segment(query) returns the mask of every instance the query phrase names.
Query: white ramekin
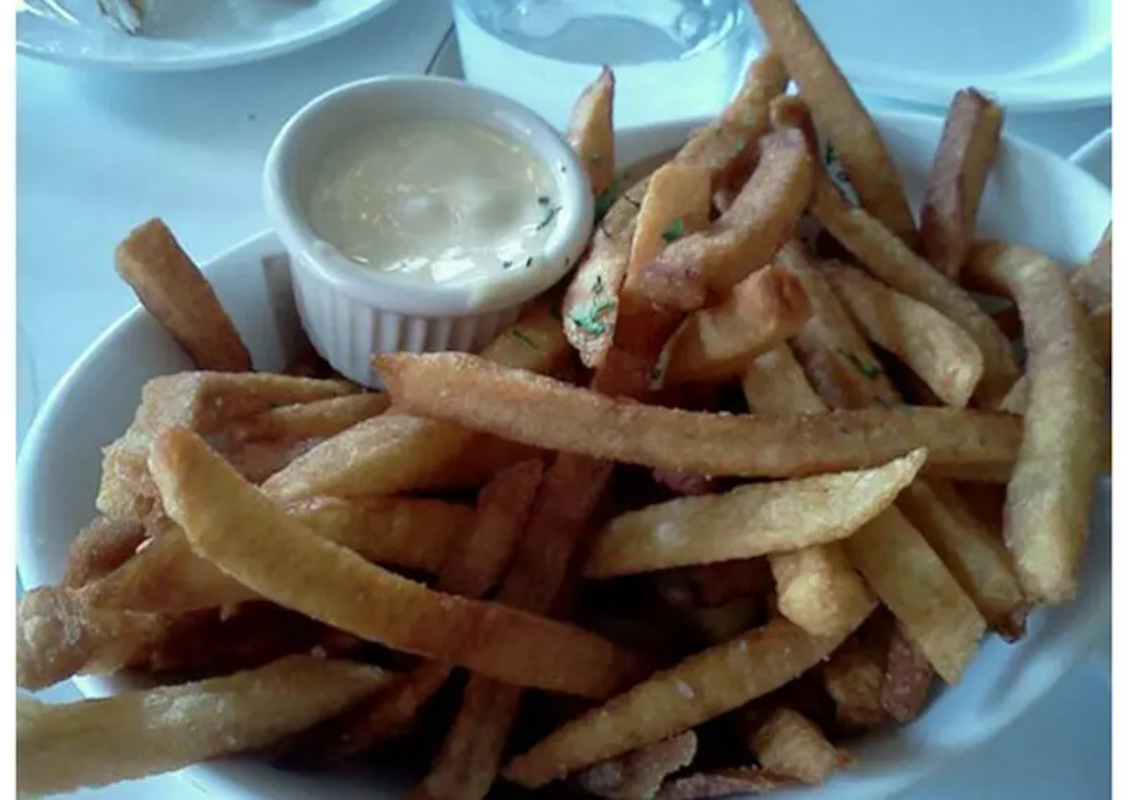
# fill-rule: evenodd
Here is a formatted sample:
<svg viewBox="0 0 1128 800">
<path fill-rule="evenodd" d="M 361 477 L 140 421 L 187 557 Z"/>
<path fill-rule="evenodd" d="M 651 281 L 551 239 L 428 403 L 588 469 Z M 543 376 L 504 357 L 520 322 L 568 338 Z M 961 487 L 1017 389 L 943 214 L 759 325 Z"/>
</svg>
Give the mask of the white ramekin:
<svg viewBox="0 0 1128 800">
<path fill-rule="evenodd" d="M 362 385 L 379 385 L 369 360 L 374 353 L 393 351 L 479 350 L 500 330 L 515 320 L 522 306 L 557 282 L 578 261 L 592 229 L 593 201 L 585 168 L 561 135 L 532 111 L 496 93 L 456 81 L 429 77 L 381 77 L 347 84 L 318 97 L 295 114 L 281 130 L 268 153 L 264 173 L 264 197 L 269 218 L 291 258 L 295 297 L 302 323 L 315 348 L 339 372 Z M 361 267 L 317 235 L 310 222 L 308 204 L 319 168 L 331 152 L 362 134 L 390 121 L 460 120 L 492 128 L 522 143 L 551 170 L 561 208 L 555 228 L 531 267 L 502 273 L 498 279 L 482 286 L 432 286 L 402 275 Z"/>
</svg>

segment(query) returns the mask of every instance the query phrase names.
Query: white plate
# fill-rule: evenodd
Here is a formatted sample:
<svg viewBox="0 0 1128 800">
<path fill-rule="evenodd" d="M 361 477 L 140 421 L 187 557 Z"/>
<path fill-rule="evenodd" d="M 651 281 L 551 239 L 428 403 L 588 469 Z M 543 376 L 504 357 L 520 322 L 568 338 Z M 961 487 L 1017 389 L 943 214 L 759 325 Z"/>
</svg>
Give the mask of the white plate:
<svg viewBox="0 0 1128 800">
<path fill-rule="evenodd" d="M 1112 150 L 1113 142 L 1112 131 L 1110 127 L 1080 148 L 1070 158 L 1071 162 L 1092 175 L 1108 188 L 1112 188 Z"/>
<path fill-rule="evenodd" d="M 150 10 L 142 35 L 128 35 L 113 26 L 97 12 L 95 0 L 17 0 L 17 51 L 48 60 L 137 71 L 174 71 L 200 69 L 242 63 L 281 54 L 341 33 L 392 5 L 397 0 L 150 0 Z"/>
<path fill-rule="evenodd" d="M 940 693 L 922 718 L 904 729 L 869 738 L 854 748 L 861 764 L 825 786 L 786 795 L 839 800 L 873 800 L 897 793 L 997 734 L 1047 692 L 1079 661 L 1087 656 L 1104 625 L 1110 594 L 1110 533 L 1108 493 L 1102 489 L 1092 520 L 1092 539 L 1080 595 L 1074 603 L 1034 614 L 1027 638 L 1013 646 L 991 637 L 958 686 Z M 18 463 L 19 567 L 25 587 L 55 581 L 63 574 L 69 539 L 92 515 L 100 465 L 100 448 L 118 436 L 129 423 L 146 379 L 189 367 L 187 359 L 146 313 L 135 308 L 97 340 L 54 390 L 34 423 Z M 1110 214 L 1110 193 L 1086 173 L 1046 152 L 1014 141 L 1004 141 L 981 211 L 982 232 L 1034 245 L 1066 263 L 1081 262 L 1099 237 Z M 285 361 L 297 324 L 283 270 L 263 271 L 262 258 L 281 249 L 273 235 L 263 234 L 216 259 L 205 268 L 262 369 L 279 368 Z M 332 800 L 390 797 L 401 781 L 358 771 L 315 777 L 278 772 L 266 765 L 244 759 L 191 768 L 184 775 L 209 792 L 236 800 L 297 800 L 311 796 Z M 914 202 L 919 199 L 942 124 L 937 118 L 883 113 L 878 119 Z M 624 161 L 675 148 L 699 121 L 688 124 L 624 133 Z M 88 679 L 78 682 L 85 694 L 102 695 L 124 685 L 120 681 Z"/>
<path fill-rule="evenodd" d="M 946 106 L 957 89 L 973 85 L 996 96 L 1009 112 L 1058 110 L 1110 103 L 1112 82 L 1111 0 L 1022 0 L 1018 2 L 984 0 L 801 0 L 802 8 L 858 92 L 910 102 Z M 756 25 L 753 40 L 762 49 L 763 37 Z"/>
</svg>

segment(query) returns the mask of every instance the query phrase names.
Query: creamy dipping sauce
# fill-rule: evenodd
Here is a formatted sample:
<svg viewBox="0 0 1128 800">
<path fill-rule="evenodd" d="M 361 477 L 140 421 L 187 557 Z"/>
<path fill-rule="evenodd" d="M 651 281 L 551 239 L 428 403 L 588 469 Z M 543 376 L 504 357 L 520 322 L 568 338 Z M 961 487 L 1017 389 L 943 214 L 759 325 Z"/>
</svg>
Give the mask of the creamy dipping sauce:
<svg viewBox="0 0 1128 800">
<path fill-rule="evenodd" d="M 310 205 L 311 221 L 319 236 L 356 262 L 377 271 L 409 274 L 435 284 L 466 284 L 502 276 L 506 271 L 533 268 L 557 222 L 561 210 L 550 170 L 523 145 L 485 126 L 445 121 L 414 121 L 383 124 L 343 147 L 328 159 L 315 182 Z"/>
</svg>

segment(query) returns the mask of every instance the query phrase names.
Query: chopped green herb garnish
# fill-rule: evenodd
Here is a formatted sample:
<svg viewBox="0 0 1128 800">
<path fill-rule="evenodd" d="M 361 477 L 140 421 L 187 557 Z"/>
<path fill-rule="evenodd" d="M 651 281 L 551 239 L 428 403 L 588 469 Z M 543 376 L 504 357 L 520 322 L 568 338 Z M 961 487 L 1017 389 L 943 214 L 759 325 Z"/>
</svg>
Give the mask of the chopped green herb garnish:
<svg viewBox="0 0 1128 800">
<path fill-rule="evenodd" d="M 602 162 L 603 158 L 601 153 L 596 152 L 589 155 L 589 160 L 593 163 L 597 164 Z"/>
<path fill-rule="evenodd" d="M 502 268 L 507 269 L 511 268 L 513 264 L 513 260 L 503 260 L 501 263 Z"/>
<path fill-rule="evenodd" d="M 525 265 L 524 265 L 526 269 L 530 267 L 532 267 L 531 266 L 533 262 L 533 258 L 534 257 L 530 256 L 526 258 Z"/>
<path fill-rule="evenodd" d="M 661 236 L 665 242 L 670 243 L 675 241 L 685 234 L 685 229 L 684 221 L 680 218 L 673 221 L 667 229 L 662 232 Z"/>
<path fill-rule="evenodd" d="M 560 205 L 554 205 L 547 209 L 544 219 L 537 225 L 536 230 L 542 230 L 550 225 L 562 208 Z"/>
<path fill-rule="evenodd" d="M 655 364 L 650 371 L 650 382 L 653 384 L 659 384 L 662 382 L 664 375 L 664 370 L 661 364 Z"/>
<path fill-rule="evenodd" d="M 595 201 L 595 219 L 598 223 L 619 197 L 620 189 L 618 182 L 613 182 L 610 186 L 598 195 Z"/>
<path fill-rule="evenodd" d="M 549 205 L 551 200 L 549 196 L 545 195 L 540 195 L 537 199 L 538 204 L 545 206 Z"/>
<path fill-rule="evenodd" d="M 513 336 L 535 350 L 540 350 L 531 339 L 518 329 L 513 329 L 511 332 Z"/>
<path fill-rule="evenodd" d="M 881 368 L 875 365 L 867 363 L 860 358 L 855 354 L 842 350 L 841 354 L 850 361 L 853 366 L 863 375 L 874 380 L 882 374 Z"/>
<path fill-rule="evenodd" d="M 602 293 L 604 289 L 603 279 L 601 275 L 596 275 L 592 287 L 592 294 L 598 295 Z"/>
<path fill-rule="evenodd" d="M 612 309 L 615 305 L 613 301 L 608 300 L 588 306 L 581 307 L 570 312 L 569 319 L 580 329 L 594 336 L 600 336 L 607 332 L 607 325 L 601 318 L 606 312 Z"/>
<path fill-rule="evenodd" d="M 826 144 L 824 159 L 828 166 L 837 160 L 837 154 L 833 144 Z"/>
</svg>

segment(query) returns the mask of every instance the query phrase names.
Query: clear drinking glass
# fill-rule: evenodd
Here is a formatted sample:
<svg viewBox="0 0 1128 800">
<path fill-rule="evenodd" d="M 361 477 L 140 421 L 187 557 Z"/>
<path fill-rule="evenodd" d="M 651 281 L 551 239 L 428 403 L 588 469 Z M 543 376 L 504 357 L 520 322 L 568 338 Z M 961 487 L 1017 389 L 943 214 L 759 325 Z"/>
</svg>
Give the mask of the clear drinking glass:
<svg viewBox="0 0 1128 800">
<path fill-rule="evenodd" d="M 454 17 L 466 78 L 525 103 L 558 127 L 563 127 L 576 94 L 596 77 L 600 65 L 609 64 L 616 73 L 616 126 L 634 126 L 658 121 L 709 115 L 717 111 L 730 96 L 747 57 L 751 22 L 745 0 L 454 0 Z"/>
</svg>

